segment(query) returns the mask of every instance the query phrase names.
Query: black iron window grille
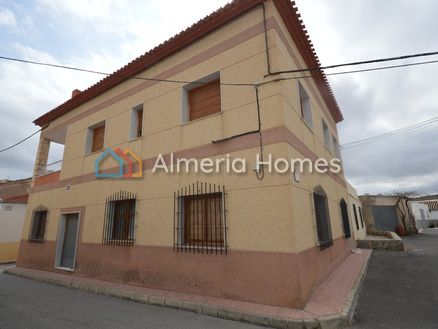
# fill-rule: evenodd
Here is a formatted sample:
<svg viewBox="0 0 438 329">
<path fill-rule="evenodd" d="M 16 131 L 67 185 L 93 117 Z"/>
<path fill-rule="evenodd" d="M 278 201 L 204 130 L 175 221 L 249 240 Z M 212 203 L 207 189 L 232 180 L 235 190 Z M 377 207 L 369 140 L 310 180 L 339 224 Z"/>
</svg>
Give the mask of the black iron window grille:
<svg viewBox="0 0 438 329">
<path fill-rule="evenodd" d="M 30 233 L 29 240 L 34 241 L 44 241 L 46 227 L 48 210 L 37 210 L 33 212 L 33 214 L 32 223 Z"/>
<path fill-rule="evenodd" d="M 227 232 L 225 198 L 225 187 L 216 184 L 196 182 L 179 190 L 174 193 L 174 251 L 183 252 L 227 254 Z"/>
<path fill-rule="evenodd" d="M 318 239 L 320 250 L 325 249 L 333 245 L 333 241 L 332 236 L 331 227 L 327 197 L 325 193 L 322 189 L 319 188 L 314 191 L 313 196 L 315 208 L 315 215 L 317 230 Z"/>
<path fill-rule="evenodd" d="M 110 245 L 133 246 L 135 239 L 135 225 L 136 203 L 136 195 L 132 193 L 124 191 L 120 191 L 106 199 L 105 214 L 105 218 L 103 232 L 102 244 Z"/>
</svg>

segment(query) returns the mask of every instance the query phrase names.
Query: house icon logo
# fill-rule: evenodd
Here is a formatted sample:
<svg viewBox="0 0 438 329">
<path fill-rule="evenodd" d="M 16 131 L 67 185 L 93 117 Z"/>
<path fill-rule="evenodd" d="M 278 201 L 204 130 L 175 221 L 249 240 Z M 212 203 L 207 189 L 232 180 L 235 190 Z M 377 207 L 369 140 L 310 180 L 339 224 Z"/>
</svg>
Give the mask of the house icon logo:
<svg viewBox="0 0 438 329">
<path fill-rule="evenodd" d="M 118 148 L 114 149 L 110 148 L 106 148 L 102 154 L 96 159 L 95 164 L 95 173 L 96 177 L 101 178 L 137 178 L 142 177 L 142 162 L 140 158 L 133 151 L 128 148 L 124 150 Z M 104 160 L 109 158 L 114 159 L 117 163 L 116 172 L 114 168 L 102 170 L 101 166 Z"/>
</svg>

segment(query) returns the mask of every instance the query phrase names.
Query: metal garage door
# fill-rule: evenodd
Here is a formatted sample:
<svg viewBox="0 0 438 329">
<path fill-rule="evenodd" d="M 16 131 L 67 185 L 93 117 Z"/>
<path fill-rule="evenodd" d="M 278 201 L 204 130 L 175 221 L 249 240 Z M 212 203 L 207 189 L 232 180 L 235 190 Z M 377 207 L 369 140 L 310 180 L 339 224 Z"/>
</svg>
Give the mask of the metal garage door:
<svg viewBox="0 0 438 329">
<path fill-rule="evenodd" d="M 73 268 L 74 264 L 76 249 L 77 234 L 78 222 L 78 214 L 67 214 L 65 220 L 65 228 L 64 241 L 62 250 L 61 263 L 61 267 L 69 268 Z"/>
<path fill-rule="evenodd" d="M 395 206 L 372 206 L 373 211 L 374 223 L 376 229 L 384 231 L 395 231 L 395 229 L 399 224 Z"/>
</svg>

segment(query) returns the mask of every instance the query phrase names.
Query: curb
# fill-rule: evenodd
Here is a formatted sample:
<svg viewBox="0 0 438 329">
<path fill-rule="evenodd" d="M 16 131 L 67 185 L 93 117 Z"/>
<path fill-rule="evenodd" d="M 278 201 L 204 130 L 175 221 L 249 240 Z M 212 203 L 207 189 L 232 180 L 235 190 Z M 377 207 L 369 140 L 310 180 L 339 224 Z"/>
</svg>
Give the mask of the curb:
<svg viewBox="0 0 438 329">
<path fill-rule="evenodd" d="M 345 328 L 351 324 L 359 293 L 368 264 L 369 258 L 363 266 L 356 280 L 344 306 L 342 313 L 328 316 L 317 319 L 285 318 L 251 313 L 235 309 L 214 305 L 174 299 L 157 296 L 138 294 L 133 291 L 107 287 L 86 283 L 79 282 L 68 279 L 60 279 L 47 277 L 34 273 L 21 271 L 15 267 L 10 267 L 4 270 L 4 273 L 55 285 L 67 288 L 79 290 L 97 295 L 101 295 L 129 300 L 138 303 L 170 308 L 235 321 L 243 322 L 261 326 L 279 329 L 332 329 Z"/>
</svg>

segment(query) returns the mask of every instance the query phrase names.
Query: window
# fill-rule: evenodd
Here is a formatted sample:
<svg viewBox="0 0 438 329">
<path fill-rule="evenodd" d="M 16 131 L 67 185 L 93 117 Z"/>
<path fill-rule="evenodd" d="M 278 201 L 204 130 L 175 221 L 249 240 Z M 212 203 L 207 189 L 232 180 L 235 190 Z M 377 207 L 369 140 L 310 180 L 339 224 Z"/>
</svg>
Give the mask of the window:
<svg viewBox="0 0 438 329">
<path fill-rule="evenodd" d="M 342 220 L 344 232 L 344 237 L 347 239 L 351 237 L 351 233 L 349 219 L 347 205 L 344 199 L 343 198 L 340 202 L 340 205 Z"/>
<path fill-rule="evenodd" d="M 356 206 L 357 205 L 353 204 L 353 211 L 355 219 L 356 229 L 359 230 L 359 225 L 357 211 Z"/>
<path fill-rule="evenodd" d="M 123 191 L 121 191 L 106 199 L 104 230 L 103 235 L 103 244 L 112 245 L 116 245 L 133 246 L 135 238 L 134 236 L 135 226 L 136 198 L 135 194 Z"/>
<path fill-rule="evenodd" d="M 183 189 L 175 195 L 177 204 L 175 218 L 175 245 L 176 251 L 188 251 L 226 253 L 226 224 L 224 206 L 224 190 L 221 190 L 219 186 L 209 184 L 207 189 L 207 184 L 200 183 L 197 188 L 193 185 L 189 188 Z"/>
<path fill-rule="evenodd" d="M 363 218 L 362 211 L 361 207 L 357 207 L 359 208 L 359 212 L 361 223 L 362 228 L 364 228 L 364 222 Z"/>
<path fill-rule="evenodd" d="M 336 158 L 341 159 L 341 156 L 340 147 L 337 139 L 333 136 L 333 140 L 332 138 L 333 144 L 334 153 L 336 157 Z"/>
<path fill-rule="evenodd" d="M 221 112 L 221 101 L 220 78 L 219 71 L 195 82 L 183 87 L 183 98 L 182 123 L 191 121 L 217 113 Z"/>
<path fill-rule="evenodd" d="M 317 229 L 317 233 L 319 245 L 321 250 L 325 249 L 333 245 L 330 220 L 327 199 L 325 192 L 321 188 L 317 188 L 313 194 L 314 203 L 315 209 L 315 216 Z"/>
<path fill-rule="evenodd" d="M 325 121 L 323 119 L 322 121 L 323 133 L 324 139 L 324 143 L 326 148 L 331 151 L 330 142 L 330 136 L 329 129 Z"/>
<path fill-rule="evenodd" d="M 86 153 L 91 153 L 99 151 L 103 149 L 104 147 L 105 125 L 105 121 L 103 121 L 89 128 L 88 128 L 86 144 Z"/>
<path fill-rule="evenodd" d="M 302 117 L 309 127 L 313 128 L 313 123 L 311 110 L 311 106 L 310 99 L 306 91 L 300 82 L 298 82 L 299 90 L 300 103 L 301 115 Z"/>
<path fill-rule="evenodd" d="M 46 210 L 37 210 L 39 211 L 34 211 L 33 216 L 30 234 L 29 240 L 38 241 L 42 241 L 44 240 L 46 225 L 47 219 L 47 215 L 48 211 Z"/>
<path fill-rule="evenodd" d="M 132 109 L 131 116 L 131 123 L 130 136 L 129 136 L 131 140 L 137 138 L 142 137 L 143 133 L 143 105 L 138 105 Z"/>
</svg>

